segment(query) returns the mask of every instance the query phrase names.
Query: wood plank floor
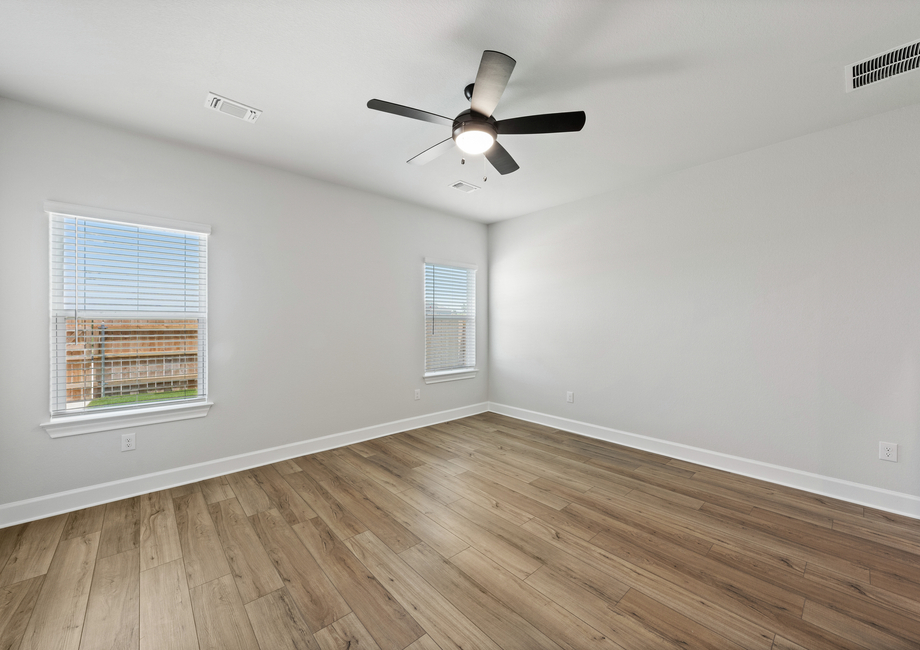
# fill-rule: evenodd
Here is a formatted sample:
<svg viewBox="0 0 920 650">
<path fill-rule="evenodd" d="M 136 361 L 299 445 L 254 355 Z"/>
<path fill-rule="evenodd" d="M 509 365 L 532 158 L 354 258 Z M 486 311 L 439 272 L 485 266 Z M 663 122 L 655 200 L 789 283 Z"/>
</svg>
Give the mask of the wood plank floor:
<svg viewBox="0 0 920 650">
<path fill-rule="evenodd" d="M 388 650 L 646 648 L 735 648 L 762 650 L 920 648 L 920 521 L 915 520 L 488 413 L 0 530 L 0 650 L 55 649 Z"/>
</svg>

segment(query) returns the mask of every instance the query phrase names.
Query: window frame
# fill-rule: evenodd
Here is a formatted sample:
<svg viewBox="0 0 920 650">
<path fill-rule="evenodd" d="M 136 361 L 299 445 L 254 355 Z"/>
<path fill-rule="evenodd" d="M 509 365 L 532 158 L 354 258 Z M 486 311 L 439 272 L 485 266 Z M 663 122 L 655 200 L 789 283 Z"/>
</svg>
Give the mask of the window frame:
<svg viewBox="0 0 920 650">
<path fill-rule="evenodd" d="M 207 318 L 207 301 L 205 298 L 203 359 L 198 359 L 202 398 L 195 400 L 171 400 L 126 408 L 112 408 L 66 414 L 54 410 L 54 393 L 62 387 L 54 385 L 55 377 L 66 386 L 66 373 L 55 372 L 53 367 L 60 362 L 56 359 L 53 345 L 55 312 L 49 299 L 49 331 L 52 337 L 49 343 L 49 386 L 52 396 L 49 405 L 50 419 L 39 425 L 53 438 L 203 417 L 207 415 L 213 403 L 207 388 L 208 371 Z M 52 267 L 55 260 L 52 226 L 54 215 L 84 219 L 89 219 L 132 226 L 165 229 L 204 236 L 206 252 L 211 226 L 204 224 L 51 201 L 45 201 L 44 210 L 49 229 L 49 297 L 53 300 L 55 273 Z M 203 289 L 207 295 L 207 259 L 205 255 L 205 274 Z M 144 314 L 149 318 L 153 314 Z"/>
<path fill-rule="evenodd" d="M 475 378 L 479 370 L 476 366 L 478 359 L 476 335 L 478 320 L 477 298 L 478 266 L 474 264 L 425 257 L 423 261 L 423 309 L 425 340 L 423 364 L 423 378 L 426 384 L 440 383 L 444 382 Z M 473 288 L 472 306 L 473 312 L 471 321 L 473 326 L 473 344 L 472 348 L 473 364 L 462 368 L 428 371 L 428 337 L 427 333 L 429 320 L 427 313 L 427 266 L 445 267 L 473 272 L 472 284 Z"/>
</svg>

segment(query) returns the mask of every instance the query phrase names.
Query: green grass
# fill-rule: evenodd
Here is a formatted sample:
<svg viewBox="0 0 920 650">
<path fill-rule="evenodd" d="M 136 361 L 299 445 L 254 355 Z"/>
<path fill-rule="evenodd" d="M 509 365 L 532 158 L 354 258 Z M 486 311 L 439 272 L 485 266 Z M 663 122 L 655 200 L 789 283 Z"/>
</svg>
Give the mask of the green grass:
<svg viewBox="0 0 920 650">
<path fill-rule="evenodd" d="M 109 397 L 92 400 L 88 405 L 90 407 L 133 403 L 151 401 L 180 399 L 197 396 L 197 389 L 188 389 L 159 393 L 154 393 Z"/>
</svg>

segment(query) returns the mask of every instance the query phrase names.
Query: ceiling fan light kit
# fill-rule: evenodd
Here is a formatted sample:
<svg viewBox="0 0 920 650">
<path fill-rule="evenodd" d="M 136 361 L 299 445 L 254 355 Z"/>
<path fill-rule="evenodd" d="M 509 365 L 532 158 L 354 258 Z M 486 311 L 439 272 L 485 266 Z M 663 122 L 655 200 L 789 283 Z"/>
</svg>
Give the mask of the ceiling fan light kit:
<svg viewBox="0 0 920 650">
<path fill-rule="evenodd" d="M 371 109 L 451 127 L 452 137 L 435 144 L 406 162 L 416 165 L 425 164 L 456 147 L 468 154 L 483 153 L 488 161 L 503 175 L 516 171 L 520 167 L 498 141 L 498 135 L 513 135 L 571 132 L 579 131 L 583 128 L 586 117 L 583 111 L 528 116 L 497 121 L 493 115 L 515 65 L 514 59 L 500 52 L 485 50 L 483 54 L 475 82 L 464 89 L 464 94 L 470 101 L 470 109 L 462 112 L 452 120 L 447 117 L 377 99 L 368 100 L 367 106 Z"/>
</svg>

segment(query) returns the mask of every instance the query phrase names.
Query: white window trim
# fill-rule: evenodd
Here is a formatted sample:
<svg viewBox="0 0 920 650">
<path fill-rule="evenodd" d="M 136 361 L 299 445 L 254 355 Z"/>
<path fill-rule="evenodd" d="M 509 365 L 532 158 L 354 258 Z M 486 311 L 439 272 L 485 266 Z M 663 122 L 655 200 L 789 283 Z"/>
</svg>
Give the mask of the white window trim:
<svg viewBox="0 0 920 650">
<path fill-rule="evenodd" d="M 51 438 L 56 438 L 205 417 L 213 405 L 212 401 L 194 401 L 190 402 L 173 402 L 154 406 L 138 407 L 69 416 L 53 416 L 40 425 Z M 100 219 L 114 222 L 210 235 L 211 225 L 80 205 L 48 200 L 44 202 L 44 211 L 48 214 Z M 205 356 L 205 377 L 209 377 L 207 366 L 210 354 Z"/>
<path fill-rule="evenodd" d="M 45 201 L 44 208 L 45 213 L 82 218 L 98 219 L 122 223 L 128 225 L 136 225 L 209 235 L 211 234 L 211 225 L 170 219 L 148 215 L 137 214 L 101 208 L 51 201 Z"/>
<path fill-rule="evenodd" d="M 454 370 L 440 371 L 425 373 L 423 377 L 426 384 L 440 383 L 450 381 L 475 378 L 478 372 L 478 368 L 464 368 Z"/>
<path fill-rule="evenodd" d="M 53 417 L 49 421 L 40 425 L 52 439 L 90 433 L 205 417 L 214 402 L 197 402 L 186 404 L 176 403 L 160 405 L 156 407 L 134 408 L 119 412 L 113 411 L 85 414 L 77 416 L 65 416 Z"/>
</svg>

